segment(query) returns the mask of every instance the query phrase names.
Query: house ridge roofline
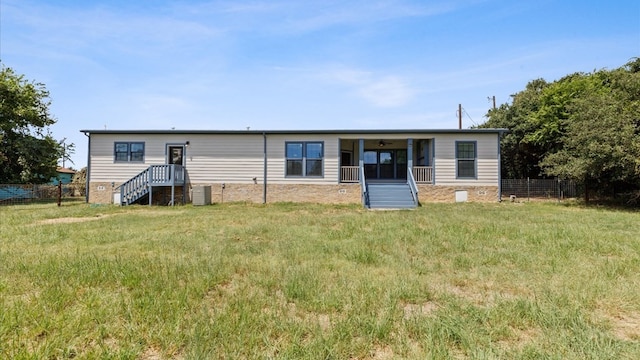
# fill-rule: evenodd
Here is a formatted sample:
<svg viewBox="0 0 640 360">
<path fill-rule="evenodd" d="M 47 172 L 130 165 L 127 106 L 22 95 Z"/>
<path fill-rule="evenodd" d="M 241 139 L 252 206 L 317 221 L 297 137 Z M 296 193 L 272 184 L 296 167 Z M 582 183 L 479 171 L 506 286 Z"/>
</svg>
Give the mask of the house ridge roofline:
<svg viewBox="0 0 640 360">
<path fill-rule="evenodd" d="M 494 133 L 502 134 L 510 130 L 501 128 L 484 128 L 480 129 L 352 129 L 330 130 L 156 130 L 125 130 L 121 129 L 113 130 L 94 130 L 86 129 L 79 131 L 86 134 L 203 134 L 234 135 L 249 134 L 255 135 L 300 134 L 347 134 L 351 135 L 358 134 L 399 134 L 414 133 L 455 134 Z"/>
</svg>

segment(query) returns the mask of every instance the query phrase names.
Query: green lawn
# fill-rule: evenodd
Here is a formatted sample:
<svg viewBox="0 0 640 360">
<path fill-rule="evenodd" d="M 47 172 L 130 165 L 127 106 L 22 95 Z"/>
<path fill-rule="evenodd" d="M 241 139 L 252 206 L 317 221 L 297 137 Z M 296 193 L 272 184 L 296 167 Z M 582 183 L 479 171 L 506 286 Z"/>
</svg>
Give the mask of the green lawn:
<svg viewBox="0 0 640 360">
<path fill-rule="evenodd" d="M 32 359 L 61 358 L 176 359 L 242 358 L 329 359 L 640 359 L 640 213 L 551 203 L 465 204 L 427 204 L 413 211 L 365 211 L 359 207 L 292 204 L 257 205 L 229 204 L 200 207 L 120 207 L 79 204 L 0 207 L 0 358 Z"/>
</svg>

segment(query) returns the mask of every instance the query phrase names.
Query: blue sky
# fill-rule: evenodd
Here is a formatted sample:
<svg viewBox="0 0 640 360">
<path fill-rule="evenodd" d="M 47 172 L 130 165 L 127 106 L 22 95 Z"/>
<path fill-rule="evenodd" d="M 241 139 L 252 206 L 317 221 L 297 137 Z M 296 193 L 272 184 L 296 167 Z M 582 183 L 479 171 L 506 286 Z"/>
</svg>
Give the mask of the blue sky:
<svg viewBox="0 0 640 360">
<path fill-rule="evenodd" d="M 617 68 L 640 54 L 640 3 L 636 0 L 591 1 L 413 0 L 345 0 L 341 1 L 249 0 L 226 1 L 214 0 L 150 0 L 76 1 L 0 0 L 0 61 L 30 79 L 44 83 L 51 94 L 51 111 L 58 121 L 51 129 L 55 137 L 76 143 L 75 168 L 85 166 L 87 141 L 79 129 L 247 129 L 428 129 L 457 128 L 457 104 L 464 106 L 463 124 L 465 128 L 485 121 L 484 115 L 492 105 L 488 97 L 495 96 L 498 104 L 510 102 L 510 95 L 522 90 L 529 81 L 542 77 L 550 82 L 570 73 Z"/>
</svg>

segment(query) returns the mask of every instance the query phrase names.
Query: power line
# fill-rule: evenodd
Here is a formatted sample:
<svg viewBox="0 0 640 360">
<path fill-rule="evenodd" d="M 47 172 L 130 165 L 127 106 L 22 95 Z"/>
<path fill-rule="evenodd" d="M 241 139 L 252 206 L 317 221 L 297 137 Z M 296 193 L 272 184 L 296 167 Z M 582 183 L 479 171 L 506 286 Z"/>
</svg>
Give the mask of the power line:
<svg viewBox="0 0 640 360">
<path fill-rule="evenodd" d="M 471 122 L 473 126 L 478 126 L 477 122 L 476 124 L 475 122 L 471 117 L 469 113 L 462 107 L 462 109 L 461 107 L 463 113 L 468 117 Z"/>
</svg>

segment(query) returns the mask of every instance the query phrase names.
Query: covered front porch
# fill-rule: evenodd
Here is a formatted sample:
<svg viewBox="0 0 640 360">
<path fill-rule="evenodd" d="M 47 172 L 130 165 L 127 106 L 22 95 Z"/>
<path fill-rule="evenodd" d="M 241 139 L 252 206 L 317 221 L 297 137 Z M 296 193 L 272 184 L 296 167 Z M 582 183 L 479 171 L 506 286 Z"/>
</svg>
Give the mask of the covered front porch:
<svg viewBox="0 0 640 360">
<path fill-rule="evenodd" d="M 410 173 L 416 184 L 433 184 L 433 139 L 391 138 L 381 138 L 379 139 L 340 139 L 340 183 L 360 183 L 363 175 L 367 182 L 379 182 L 406 182 Z"/>
</svg>

